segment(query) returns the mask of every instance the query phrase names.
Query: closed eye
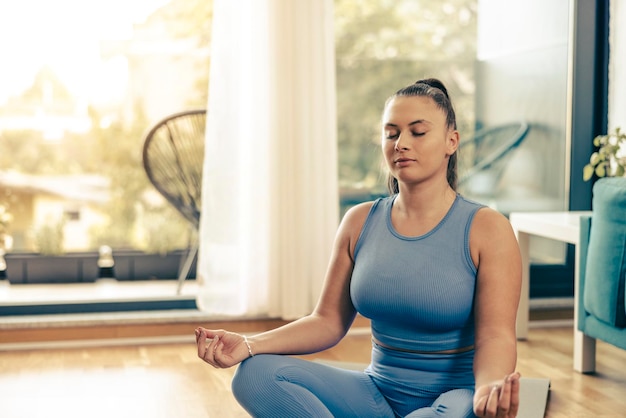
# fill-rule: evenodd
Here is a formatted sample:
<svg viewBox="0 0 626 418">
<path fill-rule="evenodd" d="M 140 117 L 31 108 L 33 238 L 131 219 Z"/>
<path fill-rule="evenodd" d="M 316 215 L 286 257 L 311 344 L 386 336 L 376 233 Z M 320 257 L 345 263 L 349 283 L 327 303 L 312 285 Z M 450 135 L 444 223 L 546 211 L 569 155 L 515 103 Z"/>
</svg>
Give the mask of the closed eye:
<svg viewBox="0 0 626 418">
<path fill-rule="evenodd" d="M 385 138 L 389 140 L 394 140 L 398 138 L 399 136 L 399 132 L 397 131 L 386 131 L 385 134 Z"/>
</svg>

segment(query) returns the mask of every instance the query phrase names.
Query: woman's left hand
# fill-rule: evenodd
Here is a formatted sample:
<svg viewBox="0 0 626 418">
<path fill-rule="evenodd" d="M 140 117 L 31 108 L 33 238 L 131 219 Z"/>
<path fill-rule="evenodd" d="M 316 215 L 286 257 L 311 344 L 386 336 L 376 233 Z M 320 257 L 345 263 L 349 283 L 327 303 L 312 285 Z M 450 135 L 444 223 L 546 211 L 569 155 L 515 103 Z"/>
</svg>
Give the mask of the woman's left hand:
<svg viewBox="0 0 626 418">
<path fill-rule="evenodd" d="M 494 382 L 488 385 L 484 385 L 477 387 L 474 395 L 474 413 L 477 417 L 496 418 L 513 418 L 517 416 L 519 405 L 520 374 L 515 372 L 506 376 L 503 380 Z"/>
<path fill-rule="evenodd" d="M 195 331 L 198 355 L 202 360 L 216 368 L 227 368 L 236 365 L 250 356 L 244 337 L 239 334 L 222 330 L 210 330 L 199 326 Z"/>
</svg>

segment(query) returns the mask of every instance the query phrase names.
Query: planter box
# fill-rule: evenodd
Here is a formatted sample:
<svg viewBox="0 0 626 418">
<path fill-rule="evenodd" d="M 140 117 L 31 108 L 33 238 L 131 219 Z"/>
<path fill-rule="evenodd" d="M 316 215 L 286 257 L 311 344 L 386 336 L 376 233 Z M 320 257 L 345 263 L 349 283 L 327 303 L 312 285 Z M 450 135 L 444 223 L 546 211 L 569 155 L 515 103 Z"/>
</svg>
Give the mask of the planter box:
<svg viewBox="0 0 626 418">
<path fill-rule="evenodd" d="M 5 255 L 7 267 L 6 274 L 7 278 L 11 283 L 20 284 L 34 283 L 38 284 L 51 283 L 70 283 L 93 282 L 99 277 L 99 269 L 97 265 L 98 252 L 85 252 L 83 253 L 69 253 L 57 256 L 53 256 L 34 254 L 9 254 Z M 112 252 L 115 263 L 114 270 L 115 278 L 121 281 L 134 280 L 176 280 L 181 266 L 185 259 L 187 254 L 185 250 L 174 251 L 165 255 L 153 254 L 147 254 L 140 251 L 121 250 Z M 195 278 L 195 259 L 188 278 Z"/>
</svg>

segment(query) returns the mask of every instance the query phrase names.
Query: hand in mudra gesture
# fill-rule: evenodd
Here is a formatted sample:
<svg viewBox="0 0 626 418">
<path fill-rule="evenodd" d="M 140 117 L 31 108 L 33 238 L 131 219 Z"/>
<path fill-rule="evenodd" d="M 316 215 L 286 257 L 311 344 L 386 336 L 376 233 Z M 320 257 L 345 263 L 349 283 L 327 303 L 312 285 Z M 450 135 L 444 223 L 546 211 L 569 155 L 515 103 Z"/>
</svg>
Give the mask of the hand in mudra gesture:
<svg viewBox="0 0 626 418">
<path fill-rule="evenodd" d="M 496 418 L 516 418 L 519 406 L 520 373 L 516 372 L 506 376 L 502 381 L 494 382 L 488 385 L 483 385 L 477 388 L 474 395 L 474 413 L 477 417 Z"/>
<path fill-rule="evenodd" d="M 209 364 L 217 368 L 227 368 L 237 364 L 249 357 L 250 357 L 250 352 L 243 336 L 242 335 L 222 330 L 210 330 L 200 327 L 195 330 L 196 341 L 198 353 L 198 357 Z"/>
</svg>

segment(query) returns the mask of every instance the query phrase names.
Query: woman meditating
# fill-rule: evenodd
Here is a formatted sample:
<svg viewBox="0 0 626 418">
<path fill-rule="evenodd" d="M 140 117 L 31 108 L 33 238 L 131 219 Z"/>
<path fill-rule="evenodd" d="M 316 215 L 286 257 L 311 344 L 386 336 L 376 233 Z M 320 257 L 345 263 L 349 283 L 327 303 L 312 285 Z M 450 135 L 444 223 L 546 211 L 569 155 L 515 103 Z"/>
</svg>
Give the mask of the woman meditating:
<svg viewBox="0 0 626 418">
<path fill-rule="evenodd" d="M 437 79 L 424 79 L 395 92 L 385 103 L 382 119 L 381 149 L 389 171 L 390 196 L 354 206 L 346 213 L 338 229 L 321 296 L 312 314 L 275 329 L 248 337 L 223 330 L 196 329 L 198 357 L 218 369 L 239 365 L 232 383 L 233 395 L 253 417 L 516 417 L 519 403 L 519 375 L 516 371 L 516 345 L 515 322 L 521 284 L 521 263 L 517 242 L 508 220 L 501 214 L 456 193 L 458 138 L 454 109 L 445 86 Z M 319 352 L 337 344 L 345 336 L 358 312 L 371 320 L 372 344 L 371 364 L 362 372 L 345 370 L 289 356 Z"/>
</svg>

